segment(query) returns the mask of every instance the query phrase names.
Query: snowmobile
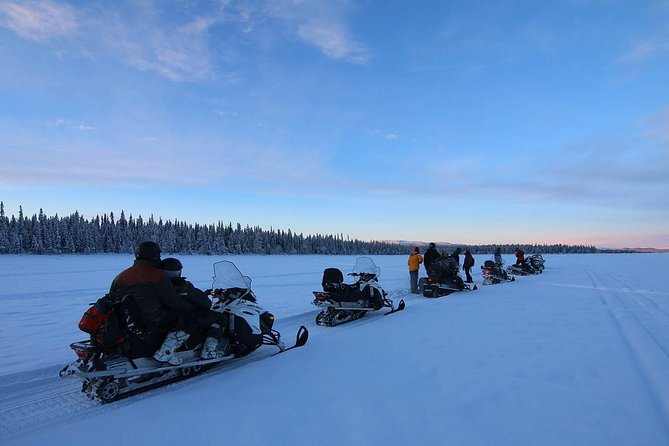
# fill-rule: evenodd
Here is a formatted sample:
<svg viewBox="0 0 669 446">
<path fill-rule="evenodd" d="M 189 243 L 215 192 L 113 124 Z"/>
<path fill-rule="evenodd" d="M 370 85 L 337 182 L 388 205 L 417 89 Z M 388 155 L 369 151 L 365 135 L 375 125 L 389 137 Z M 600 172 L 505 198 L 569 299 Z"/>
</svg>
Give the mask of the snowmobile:
<svg viewBox="0 0 669 446">
<path fill-rule="evenodd" d="M 125 297 L 121 302 L 113 303 L 110 319 L 123 336 L 117 337 L 122 342 L 101 342 L 102 337 L 91 335 L 91 340 L 76 342 L 70 345 L 78 357 L 76 361 L 68 364 L 60 372 L 60 377 L 74 377 L 82 379 L 82 392 L 90 399 L 104 403 L 108 403 L 121 397 L 194 375 L 224 362 L 235 361 L 253 352 L 263 345 L 276 346 L 279 350 L 277 354 L 305 345 L 308 339 L 308 330 L 302 325 L 298 331 L 295 344 L 289 348 L 285 346 L 278 331 L 273 328 L 274 316 L 259 305 L 251 287 L 251 278 L 243 275 L 232 262 L 222 261 L 214 264 L 212 294 L 216 298 L 210 310 L 226 315 L 229 321 L 225 336 L 228 340 L 225 356 L 212 359 L 201 359 L 199 355 L 205 335 L 193 336 L 176 352 L 183 360 L 182 364 L 175 366 L 153 360 L 152 352 L 140 347 L 141 324 L 131 318 L 133 299 Z M 201 342 L 189 342 L 193 337 Z"/>
<path fill-rule="evenodd" d="M 483 285 L 487 285 L 498 284 L 502 282 L 510 282 L 515 281 L 515 277 L 507 273 L 503 268 L 501 264 L 497 264 L 492 260 L 486 260 L 483 266 L 481 266 L 483 277 Z"/>
<path fill-rule="evenodd" d="M 542 273 L 544 269 L 544 260 L 541 254 L 532 254 L 527 260 L 527 261 L 537 273 Z"/>
<path fill-rule="evenodd" d="M 459 274 L 459 266 L 454 258 L 447 257 L 442 257 L 433 262 L 427 269 L 428 277 L 419 279 L 419 289 L 426 298 L 437 298 L 461 291 L 472 291 L 477 289 L 476 285 L 471 285 L 463 281 Z"/>
<path fill-rule="evenodd" d="M 338 268 L 328 268 L 324 270 L 322 282 L 323 291 L 313 291 L 315 297 L 311 304 L 323 308 L 316 317 L 316 324 L 323 326 L 334 326 L 362 318 L 366 313 L 380 310 L 385 307 L 390 309 L 386 315 L 401 311 L 406 307 L 402 299 L 395 308 L 393 301 L 387 298 L 387 294 L 378 282 L 378 278 L 380 274 L 380 269 L 369 257 L 361 257 L 357 260 L 352 272 L 347 275 L 357 278 L 356 282 L 352 284 L 344 283 L 343 273 Z"/>
<path fill-rule="evenodd" d="M 508 274 L 525 276 L 530 275 L 539 274 L 541 271 L 534 268 L 530 262 L 529 259 L 525 259 L 523 263 L 521 264 L 516 263 L 506 268 L 506 271 Z"/>
</svg>

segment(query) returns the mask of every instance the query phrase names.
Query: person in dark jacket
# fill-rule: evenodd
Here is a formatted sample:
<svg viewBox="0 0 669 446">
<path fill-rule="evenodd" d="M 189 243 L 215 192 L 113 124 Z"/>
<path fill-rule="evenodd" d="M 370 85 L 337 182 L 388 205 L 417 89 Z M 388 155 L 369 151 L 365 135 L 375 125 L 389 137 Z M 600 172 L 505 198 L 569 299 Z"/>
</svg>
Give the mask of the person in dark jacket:
<svg viewBox="0 0 669 446">
<path fill-rule="evenodd" d="M 451 258 L 454 259 L 459 269 L 460 262 L 460 258 L 461 248 L 456 248 L 454 252 L 451 254 Z"/>
<path fill-rule="evenodd" d="M 525 261 L 524 255 L 524 251 L 519 248 L 515 248 L 517 249 L 514 252 L 514 253 L 516 257 L 516 266 L 523 266 L 523 265 Z"/>
<path fill-rule="evenodd" d="M 430 272 L 430 268 L 434 263 L 440 256 L 439 252 L 437 251 L 435 243 L 430 243 L 423 257 L 424 261 L 424 265 L 425 269 L 429 276 Z"/>
<path fill-rule="evenodd" d="M 499 247 L 497 247 L 495 252 L 494 255 L 494 261 L 500 268 L 502 267 L 504 263 L 501 253 L 501 248 Z"/>
<path fill-rule="evenodd" d="M 194 307 L 195 319 L 199 328 L 206 333 L 200 355 L 201 359 L 211 359 L 224 357 L 230 353 L 230 341 L 224 337 L 228 326 L 228 320 L 227 315 L 211 310 L 212 302 L 208 297 L 208 293 L 196 287 L 182 275 L 183 264 L 175 258 L 164 258 L 159 265 L 169 278 L 179 295 Z"/>
<path fill-rule="evenodd" d="M 183 360 L 176 354 L 176 350 L 189 338 L 189 332 L 195 327 L 188 317 L 181 314 L 193 309 L 193 305 L 179 296 L 165 272 L 159 268 L 161 249 L 155 242 L 145 241 L 136 246 L 135 253 L 135 260 L 132 266 L 121 272 L 113 281 L 110 288 L 110 294 L 114 300 L 119 301 L 126 296 L 130 297 L 135 303 L 139 313 L 140 321 L 144 328 L 144 343 L 148 346 L 156 345 L 165 336 L 163 344 L 153 355 L 154 359 L 174 365 L 180 365 Z"/>
<path fill-rule="evenodd" d="M 475 264 L 475 260 L 470 250 L 466 250 L 465 252 L 465 256 L 463 264 L 463 268 L 465 272 L 466 276 L 466 282 L 469 283 L 473 283 L 473 280 L 471 274 L 471 269 L 474 265 Z"/>
</svg>

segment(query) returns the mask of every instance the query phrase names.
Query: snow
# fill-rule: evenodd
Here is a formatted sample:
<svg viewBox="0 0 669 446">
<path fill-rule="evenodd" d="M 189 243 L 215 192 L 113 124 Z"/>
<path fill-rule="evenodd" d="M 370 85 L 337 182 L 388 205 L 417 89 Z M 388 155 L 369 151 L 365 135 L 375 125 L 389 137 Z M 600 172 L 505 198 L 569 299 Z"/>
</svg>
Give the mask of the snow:
<svg viewBox="0 0 669 446">
<path fill-rule="evenodd" d="M 405 299 L 407 309 L 394 315 L 371 314 L 358 321 L 332 328 L 315 326 L 311 291 L 319 289 L 323 268 L 335 266 L 350 272 L 357 256 L 179 256 L 185 266 L 184 272 L 198 287 L 210 287 L 213 262 L 230 259 L 251 278 L 259 301 L 277 316 L 277 328 L 289 342 L 301 324 L 308 326 L 311 338 L 305 347 L 269 359 L 271 347 L 262 347 L 242 365 L 223 366 L 197 377 L 106 405 L 91 402 L 78 392 L 77 381 L 57 378 L 58 369 L 74 358 L 68 344 L 86 337 L 75 327 L 87 305 L 105 292 L 114 276 L 132 262 L 130 255 L 51 256 L 0 256 L 0 443 L 10 445 L 91 444 L 91 434 L 99 445 L 156 444 L 338 445 L 342 444 L 593 445 L 669 445 L 669 284 L 666 280 L 669 255 L 664 254 L 594 255 L 545 255 L 546 269 L 542 275 L 518 278 L 516 282 L 482 287 L 479 267 L 488 256 L 477 256 L 473 274 L 480 290 L 434 299 L 409 294 L 406 256 L 371 256 L 382 271 L 380 281 L 393 300 Z"/>
</svg>

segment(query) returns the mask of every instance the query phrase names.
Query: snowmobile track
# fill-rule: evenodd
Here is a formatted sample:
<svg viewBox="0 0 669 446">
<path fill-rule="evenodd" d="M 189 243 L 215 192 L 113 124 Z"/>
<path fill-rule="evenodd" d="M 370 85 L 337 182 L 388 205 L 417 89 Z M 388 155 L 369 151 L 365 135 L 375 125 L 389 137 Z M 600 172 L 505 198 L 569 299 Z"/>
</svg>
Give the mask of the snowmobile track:
<svg viewBox="0 0 669 446">
<path fill-rule="evenodd" d="M 610 315 L 624 345 L 633 359 L 632 364 L 636 364 L 636 371 L 643 382 L 649 398 L 653 403 L 659 424 L 663 427 L 669 437 L 669 403 L 661 395 L 669 395 L 669 375 L 666 371 L 669 364 L 669 339 L 666 335 L 666 327 L 660 332 L 649 324 L 649 320 L 653 320 L 653 312 L 643 307 L 634 295 L 634 288 L 612 276 L 604 280 L 590 270 L 585 270 L 586 274 L 597 291 L 601 301 Z M 644 352 L 651 344 L 664 353 L 664 360 L 662 364 L 655 364 Z M 601 286 L 607 280 L 614 280 L 621 288 L 613 289 L 606 289 Z M 636 308 L 631 308 L 630 303 L 636 304 Z M 642 320 L 638 313 L 646 317 Z M 664 373 L 657 372 L 664 369 Z"/>
<path fill-rule="evenodd" d="M 169 382 L 162 386 L 125 396 L 109 404 L 104 404 L 88 399 L 81 391 L 81 381 L 72 379 L 63 379 L 58 376 L 59 367 L 54 367 L 0 377 L 0 444 L 20 436 L 60 424 L 65 424 L 78 418 L 93 416 L 111 410 L 118 410 L 125 406 L 152 396 L 180 389 L 184 386 L 194 384 L 202 380 L 270 357 L 277 352 L 274 348 L 266 346 L 260 350 L 238 360 L 221 364 L 196 376 Z M 303 313 L 300 318 L 307 316 Z"/>
</svg>

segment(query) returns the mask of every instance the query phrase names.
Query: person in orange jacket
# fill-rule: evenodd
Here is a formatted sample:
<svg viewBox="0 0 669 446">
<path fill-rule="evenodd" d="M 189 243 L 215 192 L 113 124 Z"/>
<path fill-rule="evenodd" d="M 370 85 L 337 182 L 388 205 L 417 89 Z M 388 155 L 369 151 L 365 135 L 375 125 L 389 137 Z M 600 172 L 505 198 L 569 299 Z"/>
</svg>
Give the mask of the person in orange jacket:
<svg viewBox="0 0 669 446">
<path fill-rule="evenodd" d="M 424 263 L 418 247 L 415 247 L 411 253 L 408 260 L 408 265 L 410 277 L 410 281 L 411 293 L 417 294 L 419 293 L 418 286 L 418 276 L 420 264 Z"/>
</svg>

